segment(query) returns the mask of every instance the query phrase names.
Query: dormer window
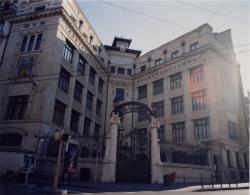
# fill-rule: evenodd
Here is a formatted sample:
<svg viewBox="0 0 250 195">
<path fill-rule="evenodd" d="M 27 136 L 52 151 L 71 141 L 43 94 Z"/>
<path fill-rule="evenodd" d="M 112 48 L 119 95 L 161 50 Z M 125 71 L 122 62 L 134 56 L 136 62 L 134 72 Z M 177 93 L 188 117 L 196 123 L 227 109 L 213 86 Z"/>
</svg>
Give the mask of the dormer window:
<svg viewBox="0 0 250 195">
<path fill-rule="evenodd" d="M 179 50 L 175 51 L 171 53 L 171 58 L 173 59 L 178 57 L 179 51 L 177 51 Z"/>
<path fill-rule="evenodd" d="M 190 51 L 192 51 L 198 48 L 198 42 L 194 42 L 196 43 L 192 43 L 190 46 Z"/>
</svg>

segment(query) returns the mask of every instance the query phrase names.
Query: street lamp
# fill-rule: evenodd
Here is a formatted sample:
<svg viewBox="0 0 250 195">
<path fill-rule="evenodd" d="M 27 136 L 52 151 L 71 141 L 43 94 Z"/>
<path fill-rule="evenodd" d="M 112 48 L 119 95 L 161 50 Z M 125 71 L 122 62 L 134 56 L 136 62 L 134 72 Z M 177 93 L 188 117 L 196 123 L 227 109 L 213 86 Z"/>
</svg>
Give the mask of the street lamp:
<svg viewBox="0 0 250 195">
<path fill-rule="evenodd" d="M 54 134 L 53 134 L 55 141 L 59 141 L 59 147 L 57 159 L 55 173 L 54 175 L 53 186 L 54 189 L 57 189 L 58 185 L 59 175 L 60 169 L 61 155 L 62 151 L 63 139 L 63 131 L 55 130 Z"/>
</svg>

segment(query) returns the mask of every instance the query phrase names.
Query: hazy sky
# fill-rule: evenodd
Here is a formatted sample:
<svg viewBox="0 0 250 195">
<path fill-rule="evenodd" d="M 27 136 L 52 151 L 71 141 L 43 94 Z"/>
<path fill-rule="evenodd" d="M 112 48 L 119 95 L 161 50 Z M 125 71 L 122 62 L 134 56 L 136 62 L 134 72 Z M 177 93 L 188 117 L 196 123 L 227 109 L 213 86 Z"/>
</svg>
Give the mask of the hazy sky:
<svg viewBox="0 0 250 195">
<path fill-rule="evenodd" d="M 215 32 L 220 32 L 231 28 L 233 41 L 237 55 L 237 60 L 241 65 L 241 69 L 244 91 L 250 90 L 250 1 L 235 0 L 221 1 L 214 0 L 210 1 L 199 0 L 193 1 L 180 1 L 176 0 L 162 1 L 107 1 L 106 3 L 99 0 L 88 1 L 84 0 L 77 0 L 84 13 L 100 38 L 104 44 L 112 44 L 114 36 L 121 36 L 125 38 L 132 38 L 131 48 L 140 50 L 144 53 L 161 45 L 205 23 L 209 23 L 213 28 Z M 122 7 L 127 9 L 122 9 Z"/>
</svg>

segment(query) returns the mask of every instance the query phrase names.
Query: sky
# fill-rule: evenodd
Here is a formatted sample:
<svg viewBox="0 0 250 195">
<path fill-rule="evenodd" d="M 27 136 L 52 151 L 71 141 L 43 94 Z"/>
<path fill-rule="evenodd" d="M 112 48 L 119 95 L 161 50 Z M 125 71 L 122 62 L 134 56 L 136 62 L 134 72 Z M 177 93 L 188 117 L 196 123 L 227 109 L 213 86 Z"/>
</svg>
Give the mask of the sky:
<svg viewBox="0 0 250 195">
<path fill-rule="evenodd" d="M 234 43 L 237 60 L 241 66 L 241 73 L 244 91 L 245 95 L 250 89 L 250 0 L 223 0 L 225 1 L 213 0 L 208 1 L 202 0 L 197 0 L 193 1 L 181 0 L 144 1 L 140 0 L 136 1 L 125 1 L 117 0 L 113 1 L 91 0 L 77 0 L 77 1 L 88 20 L 103 43 L 108 45 L 112 44 L 113 38 L 116 36 L 127 38 L 131 38 L 132 42 L 130 48 L 140 50 L 144 53 L 178 37 L 205 23 L 211 24 L 215 32 L 220 32 L 231 28 L 233 44 Z"/>
</svg>

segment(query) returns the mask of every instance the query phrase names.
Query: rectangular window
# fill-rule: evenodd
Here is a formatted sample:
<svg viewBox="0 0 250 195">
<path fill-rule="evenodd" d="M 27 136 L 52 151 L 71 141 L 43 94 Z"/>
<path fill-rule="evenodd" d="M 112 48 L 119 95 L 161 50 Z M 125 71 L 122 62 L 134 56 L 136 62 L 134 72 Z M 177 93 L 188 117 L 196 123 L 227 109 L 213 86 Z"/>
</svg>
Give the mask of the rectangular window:
<svg viewBox="0 0 250 195">
<path fill-rule="evenodd" d="M 118 74 L 124 75 L 125 73 L 125 68 L 118 67 Z"/>
<path fill-rule="evenodd" d="M 205 90 L 201 90 L 203 91 L 198 91 L 191 94 L 192 100 L 192 109 L 193 111 L 205 109 L 206 108 L 205 99 Z"/>
<path fill-rule="evenodd" d="M 100 127 L 101 127 L 99 124 L 95 124 L 94 131 L 94 138 L 97 139 L 99 138 L 100 131 Z"/>
<path fill-rule="evenodd" d="M 194 154 L 193 158 L 194 162 L 192 162 L 196 165 L 207 166 L 209 165 L 208 158 L 208 151 L 206 150 L 198 150 L 200 151 L 195 151 Z"/>
<path fill-rule="evenodd" d="M 17 75 L 19 79 L 20 78 L 28 77 L 32 76 L 32 72 L 33 68 L 35 65 L 36 61 L 36 57 L 34 56 L 23 56 L 18 59 L 18 71 Z"/>
<path fill-rule="evenodd" d="M 204 72 L 203 73 L 203 68 L 202 66 L 198 66 L 196 67 L 191 69 L 190 72 L 190 83 L 195 83 L 199 82 L 203 80 Z"/>
<path fill-rule="evenodd" d="M 140 67 L 140 72 L 142 72 L 146 70 L 146 65 L 144 65 Z"/>
<path fill-rule="evenodd" d="M 181 87 L 182 85 L 182 75 L 181 73 L 177 73 L 170 76 L 170 89 L 173 90 Z"/>
<path fill-rule="evenodd" d="M 110 72 L 113 73 L 115 73 L 115 66 L 111 66 L 110 68 Z"/>
<path fill-rule="evenodd" d="M 86 64 L 87 62 L 84 57 L 80 54 L 79 55 L 79 59 L 78 64 L 77 71 L 83 75 L 84 75 L 85 71 Z"/>
<path fill-rule="evenodd" d="M 96 71 L 91 67 L 90 66 L 89 75 L 89 82 L 94 86 L 95 85 L 95 81 Z"/>
<path fill-rule="evenodd" d="M 86 107 L 87 109 L 92 111 L 93 109 L 93 104 L 94 96 L 89 90 L 87 93 Z"/>
<path fill-rule="evenodd" d="M 179 50 L 175 51 L 171 53 L 171 58 L 173 59 L 178 57 L 179 51 L 177 51 Z"/>
<path fill-rule="evenodd" d="M 157 130 L 158 138 L 160 141 L 161 142 L 165 142 L 165 125 L 161 125 Z"/>
<path fill-rule="evenodd" d="M 147 117 L 145 110 L 141 109 L 139 109 L 138 112 L 138 121 L 146 121 Z"/>
<path fill-rule="evenodd" d="M 55 101 L 54 112 L 53 119 L 53 123 L 61 127 L 65 126 L 64 125 L 64 118 L 65 114 L 66 106 L 65 104 L 58 100 Z"/>
<path fill-rule="evenodd" d="M 141 128 L 143 129 L 137 129 L 136 136 L 136 140 L 138 145 L 145 145 L 147 142 L 146 135 L 147 129 L 145 128 Z"/>
<path fill-rule="evenodd" d="M 229 121 L 228 122 L 229 136 L 230 139 L 234 140 L 238 140 L 238 131 L 237 124 L 233 122 Z"/>
<path fill-rule="evenodd" d="M 89 119 L 85 117 L 84 121 L 84 125 L 83 134 L 84 136 L 89 137 L 90 133 L 91 123 L 92 121 Z"/>
<path fill-rule="evenodd" d="M 80 113 L 76 112 L 78 111 L 72 110 L 70 124 L 70 129 L 75 132 L 78 132 L 79 126 Z"/>
<path fill-rule="evenodd" d="M 162 60 L 159 58 L 160 59 L 156 59 L 154 62 L 155 67 L 156 66 L 160 65 Z"/>
<path fill-rule="evenodd" d="M 153 82 L 153 95 L 155 95 L 163 93 L 163 79 L 159 79 L 159 80 Z"/>
<path fill-rule="evenodd" d="M 69 86 L 70 80 L 70 73 L 68 72 L 63 68 L 61 68 L 59 81 L 58 85 L 58 89 L 59 88 L 66 93 L 68 93 Z"/>
<path fill-rule="evenodd" d="M 63 56 L 66 61 L 72 64 L 73 60 L 73 56 L 74 50 L 75 47 L 67 40 L 64 45 L 64 47 Z"/>
<path fill-rule="evenodd" d="M 209 119 L 207 118 L 200 118 L 202 119 L 197 119 L 193 120 L 194 126 L 194 133 L 195 139 L 203 139 L 208 138 L 210 133 L 208 132 L 210 131 L 209 128 Z"/>
<path fill-rule="evenodd" d="M 239 155 L 239 153 L 237 152 L 235 152 L 236 162 L 237 168 L 240 168 Z"/>
<path fill-rule="evenodd" d="M 184 105 L 183 96 L 179 96 L 177 97 L 171 98 L 171 111 L 173 115 L 180 114 L 184 112 Z"/>
<path fill-rule="evenodd" d="M 74 99 L 80 103 L 81 103 L 82 99 L 82 96 L 83 86 L 80 82 L 76 80 L 75 84 L 74 95 Z"/>
<path fill-rule="evenodd" d="M 39 50 L 41 45 L 43 35 L 42 34 L 38 34 L 37 37 L 35 46 L 35 50 Z"/>
<path fill-rule="evenodd" d="M 96 109 L 96 115 L 101 116 L 102 106 L 102 102 L 98 99 L 97 98 Z"/>
<path fill-rule="evenodd" d="M 143 85 L 143 86 L 138 87 L 138 98 L 139 100 L 147 98 L 147 85 Z"/>
<path fill-rule="evenodd" d="M 132 75 L 132 69 L 127 69 L 127 75 Z"/>
<path fill-rule="evenodd" d="M 231 155 L 229 150 L 226 150 L 227 159 L 228 165 L 228 167 L 232 167 L 231 162 Z"/>
<path fill-rule="evenodd" d="M 25 117 L 26 111 L 27 109 L 29 96 L 27 95 L 23 95 L 19 96 L 10 96 L 8 100 L 8 105 L 6 110 L 5 117 L 6 120 L 13 119 L 24 119 Z"/>
<path fill-rule="evenodd" d="M 190 46 L 190 51 L 192 51 L 198 48 L 198 42 L 194 42 L 196 43 L 192 43 Z"/>
<path fill-rule="evenodd" d="M 152 103 L 152 109 L 154 113 L 156 118 L 159 118 L 164 116 L 164 101 L 160 101 L 158 102 Z"/>
<path fill-rule="evenodd" d="M 28 52 L 33 50 L 33 46 L 35 41 L 35 35 L 31 35 L 29 41 L 27 52 L 28 50 Z"/>
<path fill-rule="evenodd" d="M 104 82 L 99 76 L 98 87 L 98 91 L 101 93 L 103 93 L 103 90 Z"/>
<path fill-rule="evenodd" d="M 25 52 L 27 44 L 28 38 L 28 36 L 24 36 L 26 37 L 23 37 L 22 43 L 20 51 L 23 52 Z"/>
<path fill-rule="evenodd" d="M 116 88 L 116 98 L 115 96 L 116 100 L 117 101 L 119 102 L 124 101 L 125 97 L 125 89 L 120 88 Z"/>
<path fill-rule="evenodd" d="M 181 122 L 177 123 L 173 123 L 172 126 L 172 140 L 176 142 L 180 142 L 185 141 L 186 137 L 185 128 L 185 122 Z"/>
</svg>

